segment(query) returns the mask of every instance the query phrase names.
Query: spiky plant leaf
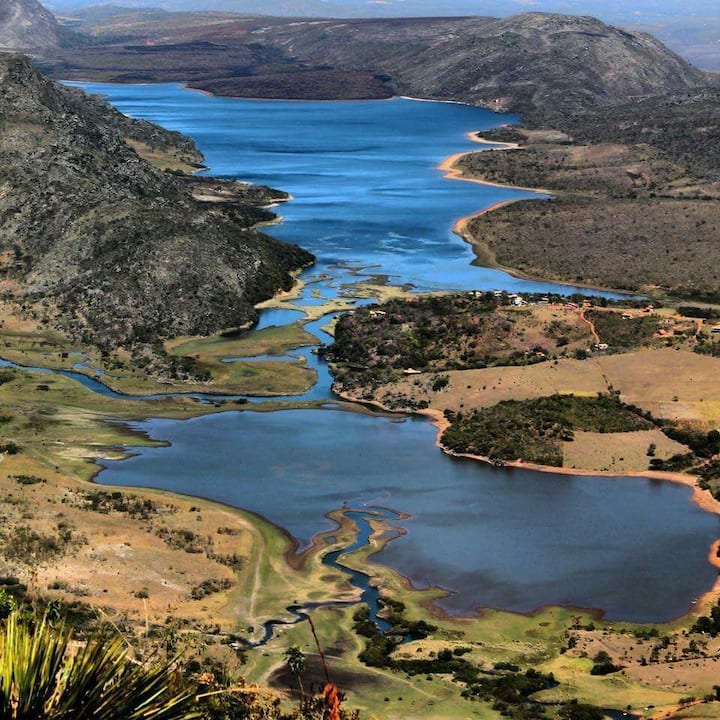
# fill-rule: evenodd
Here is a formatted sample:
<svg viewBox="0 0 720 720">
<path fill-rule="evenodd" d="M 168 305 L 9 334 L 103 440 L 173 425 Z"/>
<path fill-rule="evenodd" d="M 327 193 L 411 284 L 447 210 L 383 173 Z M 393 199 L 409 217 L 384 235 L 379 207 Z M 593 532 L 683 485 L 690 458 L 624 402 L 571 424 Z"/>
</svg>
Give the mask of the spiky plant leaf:
<svg viewBox="0 0 720 720">
<path fill-rule="evenodd" d="M 17 612 L 12 612 L 0 631 L 0 720 L 186 720 L 200 716 L 193 709 L 193 694 L 186 688 L 176 686 L 173 662 L 153 666 L 134 662 L 128 655 L 127 649 L 119 636 L 108 639 L 97 633 L 73 652 L 71 647 L 72 630 L 63 623 L 52 625 L 46 616 L 38 619 L 24 618 Z"/>
</svg>

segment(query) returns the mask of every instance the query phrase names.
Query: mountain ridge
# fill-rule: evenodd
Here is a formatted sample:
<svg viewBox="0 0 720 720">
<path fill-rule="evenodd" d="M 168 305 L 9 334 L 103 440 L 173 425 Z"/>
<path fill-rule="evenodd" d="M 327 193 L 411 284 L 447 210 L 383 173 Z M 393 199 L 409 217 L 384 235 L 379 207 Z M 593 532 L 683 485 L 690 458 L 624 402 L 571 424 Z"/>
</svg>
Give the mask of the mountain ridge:
<svg viewBox="0 0 720 720">
<path fill-rule="evenodd" d="M 71 32 L 61 26 L 52 13 L 48 10 L 37 0 L 0 0 L 0 51 L 8 50 L 40 52 L 59 48 L 70 39 Z"/>
<path fill-rule="evenodd" d="M 596 19 L 543 13 L 526 13 L 502 19 L 482 17 L 342 20 L 253 17 L 234 19 L 193 13 L 186 18 L 181 14 L 132 14 L 107 18 L 86 30 L 93 34 L 93 44 L 80 50 L 59 51 L 52 59 L 51 73 L 57 77 L 120 82 L 184 81 L 195 88 L 226 96 L 302 99 L 366 99 L 401 95 L 466 102 L 498 110 L 527 114 L 571 113 L 596 106 L 619 104 L 638 97 L 687 92 L 710 82 L 706 74 L 678 56 L 651 35 L 615 28 Z"/>
<path fill-rule="evenodd" d="M 16 290 L 16 301 L 41 307 L 49 322 L 78 340 L 106 349 L 149 343 L 174 335 L 201 334 L 248 324 L 258 317 L 253 305 L 292 285 L 292 272 L 312 261 L 311 254 L 255 231 L 254 226 L 275 216 L 262 208 L 271 198 L 266 193 L 252 201 L 218 203 L 197 201 L 184 180 L 153 167 L 136 153 L 128 139 L 161 152 L 170 148 L 189 162 L 200 157 L 190 140 L 148 123 L 130 120 L 106 104 L 73 88 L 62 87 L 41 75 L 25 56 L 0 54 L 0 92 L 5 100 L 0 108 L 0 158 L 4 171 L 0 187 L 0 276 Z"/>
</svg>

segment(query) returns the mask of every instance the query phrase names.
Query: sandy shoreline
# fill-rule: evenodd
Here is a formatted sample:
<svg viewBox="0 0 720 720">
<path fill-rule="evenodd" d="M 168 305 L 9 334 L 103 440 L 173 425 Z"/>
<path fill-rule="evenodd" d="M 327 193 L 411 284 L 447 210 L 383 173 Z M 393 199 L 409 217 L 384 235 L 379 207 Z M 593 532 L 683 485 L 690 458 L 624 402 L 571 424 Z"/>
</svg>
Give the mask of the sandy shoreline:
<svg viewBox="0 0 720 720">
<path fill-rule="evenodd" d="M 502 467 L 528 470 L 540 473 L 607 478 L 632 478 L 664 481 L 682 485 L 692 490 L 692 500 L 701 510 L 720 516 L 720 500 L 714 498 L 709 491 L 701 489 L 693 476 L 670 472 L 653 471 L 614 473 L 612 472 L 548 466 L 525 462 L 518 460 L 503 463 Z M 708 554 L 708 563 L 718 569 L 718 577 L 711 588 L 695 601 L 692 608 L 677 620 L 707 612 L 720 597 L 720 538 L 711 545 Z M 451 457 L 476 461 L 492 465 L 491 458 L 467 453 L 457 453 L 445 447 L 441 440 L 443 432 L 451 425 L 440 410 L 424 409 L 413 413 L 430 420 L 437 429 L 435 444 L 442 452 Z M 469 617 L 449 615 L 431 601 L 423 607 L 438 617 Z M 379 401 L 363 401 L 363 403 L 385 412 L 392 412 Z M 351 402 L 360 402 L 348 394 L 338 390 L 334 391 L 344 400 Z M 413 590 L 412 582 L 396 570 L 388 568 L 399 575 L 408 589 Z M 576 608 L 580 610 L 596 613 L 601 619 L 603 610 L 595 608 Z M 474 617 L 481 617 L 483 611 L 494 608 L 480 608 Z M 516 613 L 523 615 L 533 615 L 548 605 L 528 613 Z"/>
<path fill-rule="evenodd" d="M 508 266 L 503 265 L 487 256 L 495 256 L 488 246 L 476 240 L 469 232 L 468 225 L 472 220 L 513 204 L 535 200 L 547 200 L 556 196 L 551 190 L 504 184 L 468 176 L 457 167 L 458 160 L 474 151 L 454 153 L 436 167 L 445 173 L 445 178 L 505 189 L 510 189 L 538 194 L 538 198 L 517 198 L 500 201 L 457 220 L 452 227 L 453 232 L 470 245 L 480 265 L 502 271 L 513 277 L 534 282 L 543 282 L 602 292 L 609 292 L 620 295 L 629 296 L 638 294 L 631 291 L 604 287 L 590 284 L 530 275 Z M 505 150 L 523 149 L 518 143 L 504 143 L 487 140 L 470 131 L 466 136 L 473 142 L 495 146 Z"/>
<path fill-rule="evenodd" d="M 490 248 L 475 241 L 468 229 L 469 223 L 476 218 L 516 203 L 526 201 L 531 198 L 515 198 L 497 202 L 476 212 L 472 213 L 457 220 L 452 227 L 452 231 L 471 246 L 479 262 L 486 266 L 501 270 L 516 278 L 532 280 L 543 280 L 524 275 L 515 269 L 502 266 L 487 256 L 493 254 Z M 535 193 L 540 200 L 553 195 L 550 191 L 540 188 L 533 188 L 503 184 L 469 176 L 458 166 L 460 159 L 476 151 L 454 153 L 438 165 L 437 169 L 444 172 L 444 177 L 448 179 L 474 183 L 486 186 Z M 516 143 L 508 143 L 494 142 L 481 137 L 475 132 L 467 132 L 466 137 L 473 142 L 491 146 L 506 151 L 521 149 L 520 145 Z M 480 256 L 481 248 L 485 250 L 485 257 Z"/>
</svg>

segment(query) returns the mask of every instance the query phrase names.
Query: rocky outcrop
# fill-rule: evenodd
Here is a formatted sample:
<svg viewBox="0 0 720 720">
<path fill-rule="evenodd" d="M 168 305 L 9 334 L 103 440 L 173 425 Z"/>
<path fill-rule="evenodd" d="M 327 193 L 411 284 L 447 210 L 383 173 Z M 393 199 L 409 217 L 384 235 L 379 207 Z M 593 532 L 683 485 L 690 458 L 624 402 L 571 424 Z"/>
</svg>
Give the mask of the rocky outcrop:
<svg viewBox="0 0 720 720">
<path fill-rule="evenodd" d="M 36 0 L 0 0 L 0 50 L 28 50 L 34 52 L 41 52 L 57 48 L 69 38 L 69 33 L 61 27 L 53 15 Z"/>
<path fill-rule="evenodd" d="M 254 224 L 272 215 L 249 202 L 202 202 L 193 197 L 189 183 L 156 169 L 138 156 L 125 140 L 130 137 L 149 147 L 169 148 L 197 159 L 200 155 L 189 140 L 145 122 L 132 121 L 100 101 L 46 79 L 21 55 L 0 55 L 0 165 L 0 240 L 5 276 L 16 280 L 27 297 L 46 300 L 59 311 L 57 321 L 70 335 L 107 349 L 182 334 L 202 334 L 247 323 L 256 317 L 253 304 L 292 284 L 291 272 L 312 261 L 312 256 L 299 248 L 279 242 L 253 229 Z"/>
</svg>

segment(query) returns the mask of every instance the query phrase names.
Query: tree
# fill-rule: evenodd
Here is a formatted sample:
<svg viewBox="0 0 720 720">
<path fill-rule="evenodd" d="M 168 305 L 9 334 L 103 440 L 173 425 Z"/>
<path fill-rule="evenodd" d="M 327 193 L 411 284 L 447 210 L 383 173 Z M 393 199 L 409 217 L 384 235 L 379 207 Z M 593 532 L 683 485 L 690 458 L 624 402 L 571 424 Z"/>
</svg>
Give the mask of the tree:
<svg viewBox="0 0 720 720">
<path fill-rule="evenodd" d="M 306 658 L 298 646 L 292 646 L 285 651 L 285 658 L 287 666 L 290 671 L 295 677 L 297 681 L 301 697 L 301 706 L 305 693 L 302 680 L 302 675 L 306 665 Z"/>
<path fill-rule="evenodd" d="M 39 617 L 13 610 L 0 629 L 0 719 L 5 720 L 183 720 L 199 717 L 199 713 L 193 711 L 194 693 L 185 685 L 180 683 L 172 662 L 154 665 L 132 661 L 123 640 L 118 636 L 108 638 L 100 633 L 92 634 L 84 645 L 72 652 L 73 630 L 63 621 L 54 624 L 47 615 Z"/>
</svg>

